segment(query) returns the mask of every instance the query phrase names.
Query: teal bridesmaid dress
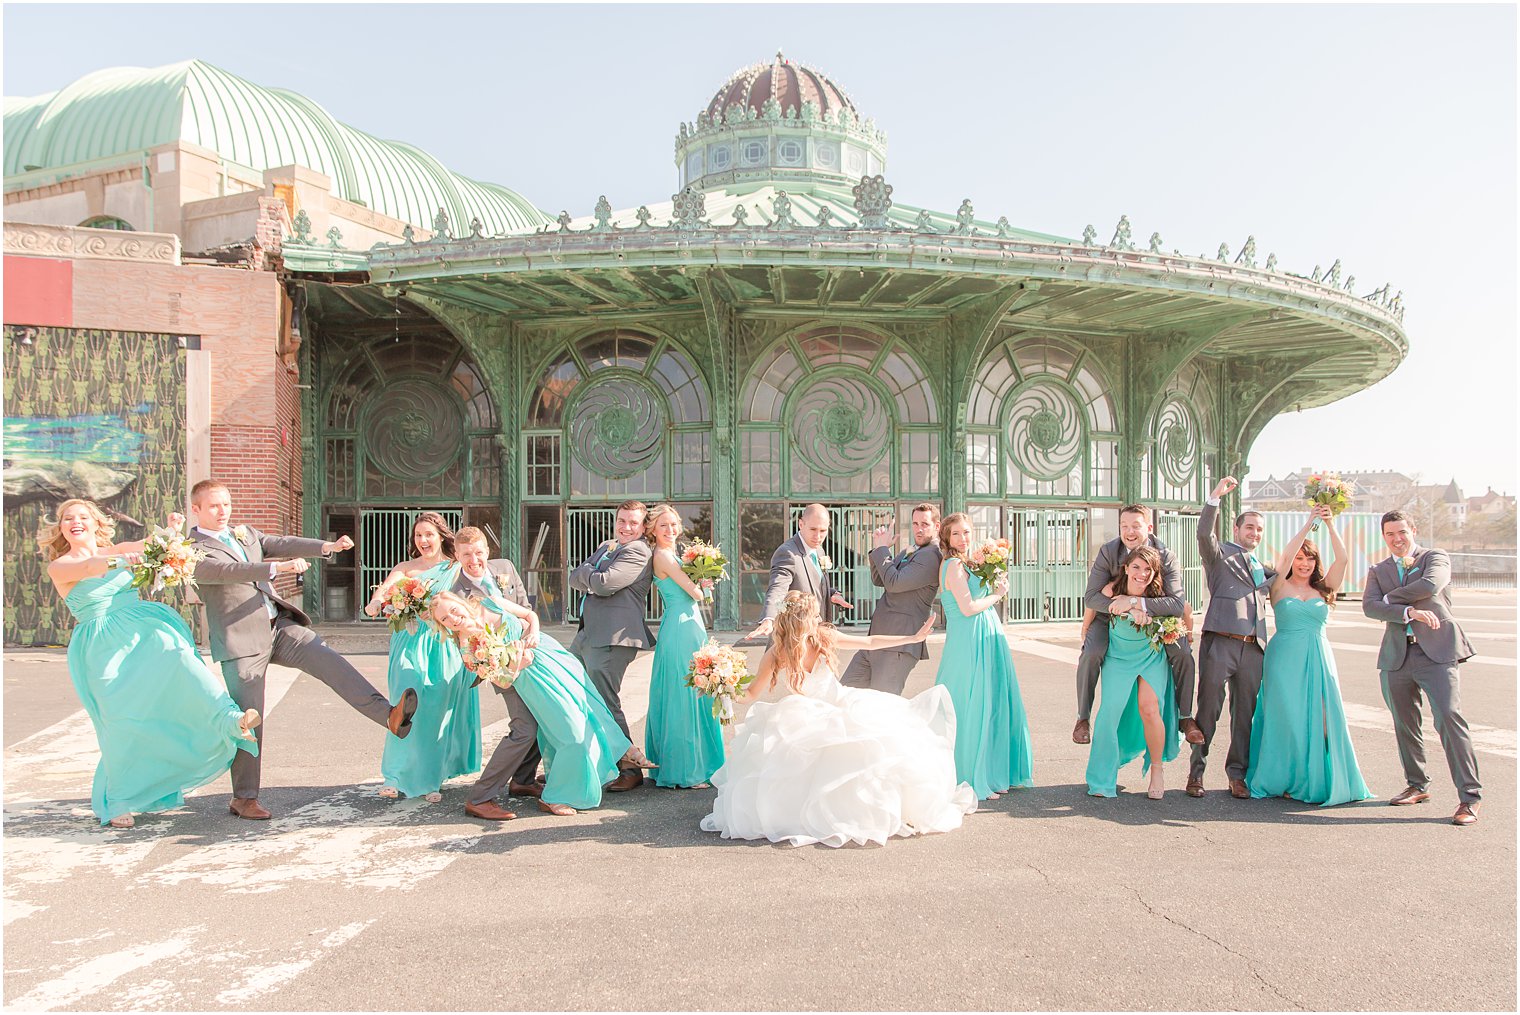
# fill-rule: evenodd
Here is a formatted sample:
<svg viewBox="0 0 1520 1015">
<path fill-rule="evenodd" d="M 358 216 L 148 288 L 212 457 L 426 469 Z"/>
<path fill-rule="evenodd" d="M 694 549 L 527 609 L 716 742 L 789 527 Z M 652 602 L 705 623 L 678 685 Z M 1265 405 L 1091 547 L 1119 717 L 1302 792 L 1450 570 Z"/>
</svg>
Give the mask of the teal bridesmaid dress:
<svg viewBox="0 0 1520 1015">
<path fill-rule="evenodd" d="M 404 739 L 386 736 L 380 765 L 384 783 L 411 798 L 438 791 L 446 780 L 481 769 L 481 721 L 478 688 L 474 686 L 474 675 L 465 670 L 457 645 L 420 620 L 414 632 L 403 630 L 391 635 L 387 672 L 388 696 L 394 706 L 408 687 L 416 691 L 418 702 L 410 735 Z M 450 588 L 457 564 L 448 561 L 415 576 L 433 583 L 434 590 Z"/>
<path fill-rule="evenodd" d="M 708 641 L 699 601 L 692 598 L 674 578 L 655 577 L 655 584 L 663 598 L 664 608 L 654 654 L 646 729 L 646 756 L 659 767 L 651 771 L 654 784 L 664 787 L 691 787 L 710 782 L 712 776 L 723 764 L 725 759 L 721 723 L 713 716 L 712 701 L 685 683 L 693 655 Z"/>
<path fill-rule="evenodd" d="M 564 804 L 577 809 L 595 808 L 601 801 L 603 786 L 618 776 L 617 763 L 632 745 L 621 732 L 602 698 L 592 686 L 580 662 L 551 636 L 541 634 L 531 665 L 520 672 L 513 685 L 538 723 L 538 741 L 547 772 L 541 795 L 542 802 Z M 510 638 L 520 638 L 523 628 L 517 618 L 504 614 L 502 618 Z"/>
<path fill-rule="evenodd" d="M 940 599 L 947 623 L 947 637 L 935 682 L 950 692 L 955 714 L 955 754 L 957 781 L 969 783 L 979 800 L 1014 787 L 1032 786 L 1032 749 L 1028 726 L 1011 652 L 994 608 L 968 617 L 962 613 L 954 596 L 945 586 L 946 568 L 963 565 L 954 560 L 942 564 Z M 976 575 L 966 572 L 972 599 L 988 595 L 991 591 Z"/>
<path fill-rule="evenodd" d="M 1253 797 L 1287 796 L 1305 803 L 1331 805 L 1368 799 L 1372 796 L 1361 775 L 1347 726 L 1335 663 L 1325 631 L 1331 607 L 1319 597 L 1307 600 L 1284 598 L 1275 605 L 1276 630 L 1265 651 L 1262 681 L 1252 725 L 1247 785 Z"/>
<path fill-rule="evenodd" d="M 232 701 L 221 678 L 202 662 L 184 619 L 163 603 L 142 600 L 131 584 L 131 573 L 124 569 L 79 581 L 64 600 L 77 622 L 67 651 L 70 678 L 95 730 L 102 755 L 93 782 L 92 809 L 102 824 L 125 814 L 169 810 L 184 804 L 184 794 L 227 773 L 237 749 L 257 755 L 257 744 L 240 736 L 241 709 Z"/>
<path fill-rule="evenodd" d="M 1178 715 L 1169 665 L 1164 651 L 1153 646 L 1146 633 L 1124 618 L 1110 622 L 1108 650 L 1100 672 L 1100 704 L 1091 729 L 1091 745 L 1086 775 L 1089 794 L 1106 797 L 1117 796 L 1117 772 L 1137 756 L 1143 757 L 1142 775 L 1149 772 L 1151 765 L 1139 709 L 1139 680 L 1143 680 L 1160 701 L 1163 731 L 1163 761 L 1173 760 L 1179 752 Z M 1105 622 L 1101 615 L 1094 623 Z"/>
</svg>

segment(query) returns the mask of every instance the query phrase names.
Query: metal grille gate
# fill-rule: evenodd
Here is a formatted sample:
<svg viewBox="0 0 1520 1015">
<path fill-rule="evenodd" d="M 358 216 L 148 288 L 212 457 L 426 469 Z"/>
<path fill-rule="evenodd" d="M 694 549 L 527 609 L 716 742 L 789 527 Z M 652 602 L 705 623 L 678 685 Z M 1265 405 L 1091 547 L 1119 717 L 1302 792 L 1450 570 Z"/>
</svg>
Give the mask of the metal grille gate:
<svg viewBox="0 0 1520 1015">
<path fill-rule="evenodd" d="M 830 516 L 830 530 L 823 545 L 823 552 L 835 565 L 829 576 L 836 590 L 854 605 L 854 611 L 837 611 L 834 620 L 838 626 L 868 626 L 876 603 L 884 591 L 871 580 L 869 558 L 873 530 L 879 525 L 894 523 L 897 513 L 896 505 L 871 506 L 826 506 Z M 788 538 L 796 533 L 805 505 L 793 505 L 790 509 Z"/>
<path fill-rule="evenodd" d="M 1197 540 L 1198 515 L 1168 512 L 1158 514 L 1155 526 L 1155 537 L 1175 554 L 1181 571 L 1186 597 L 1196 610 L 1201 609 L 1204 583 L 1202 563 Z"/>
<path fill-rule="evenodd" d="M 395 566 L 412 555 L 411 533 L 414 520 L 422 510 L 436 510 L 455 531 L 461 526 L 463 512 L 457 509 L 371 509 L 359 511 L 359 557 L 362 601 L 367 602 L 369 597 Z M 369 619 L 361 613 L 359 619 Z"/>
<path fill-rule="evenodd" d="M 1010 591 L 1005 603 L 1005 620 L 1012 622 L 1064 621 L 1080 620 L 1083 614 L 1086 581 L 1091 564 L 1089 552 L 1089 512 L 1085 509 L 1049 508 L 1011 509 L 1006 512 L 1008 537 L 1014 546 L 1009 574 Z"/>
</svg>

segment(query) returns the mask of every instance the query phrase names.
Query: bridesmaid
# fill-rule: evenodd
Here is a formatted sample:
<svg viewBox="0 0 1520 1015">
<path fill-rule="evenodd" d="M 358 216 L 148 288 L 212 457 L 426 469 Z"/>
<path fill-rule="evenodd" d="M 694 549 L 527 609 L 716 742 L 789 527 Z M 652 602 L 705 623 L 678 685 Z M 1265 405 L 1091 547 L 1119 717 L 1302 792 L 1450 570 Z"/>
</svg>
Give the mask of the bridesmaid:
<svg viewBox="0 0 1520 1015">
<path fill-rule="evenodd" d="M 947 625 L 947 638 L 935 682 L 949 689 L 956 718 L 955 755 L 958 780 L 971 785 L 978 799 L 998 799 L 1008 788 L 1032 786 L 1032 750 L 1028 727 L 1012 656 L 994 607 L 1008 592 L 1006 577 L 990 588 L 968 570 L 966 559 L 973 538 L 967 514 L 953 513 L 942 520 L 939 541 L 946 558 L 940 569 L 940 598 Z"/>
<path fill-rule="evenodd" d="M 658 787 L 707 788 L 714 773 L 723 765 L 725 756 L 720 722 L 714 717 L 710 701 L 685 684 L 692 657 L 708 640 L 700 606 L 704 590 L 712 585 L 710 579 L 696 585 L 682 570 L 675 542 L 683 532 L 680 517 L 670 504 L 661 504 L 652 508 L 646 521 L 646 538 L 653 546 L 653 581 L 665 603 L 653 659 L 646 730 L 646 755 L 656 767 L 651 776 Z"/>
<path fill-rule="evenodd" d="M 381 760 L 382 783 L 380 797 L 421 796 L 432 803 L 441 800 L 441 785 L 449 779 L 481 769 L 481 727 L 479 697 L 473 678 L 465 672 L 457 646 L 420 618 L 415 631 L 402 630 L 391 635 L 387 675 L 389 696 L 394 704 L 409 687 L 417 692 L 418 702 L 411 735 L 404 739 L 387 736 Z M 376 591 L 363 612 L 374 618 L 395 584 L 407 576 L 431 582 L 433 589 L 449 589 L 453 580 L 454 534 L 444 518 L 436 512 L 424 511 L 414 521 L 412 532 L 414 555 L 396 566 Z"/>
<path fill-rule="evenodd" d="M 142 600 L 132 586 L 129 568 L 110 569 L 112 561 L 131 563 L 141 559 L 142 541 L 111 544 L 115 526 L 91 500 L 69 499 L 60 504 L 57 523 L 39 532 L 38 543 L 54 586 L 77 621 L 67 650 L 71 681 L 95 729 L 101 752 L 93 783 L 91 807 L 101 823 L 122 829 L 134 826 L 134 812 L 166 811 L 184 804 L 184 794 L 227 773 L 237 749 L 258 755 L 253 732 L 261 720 L 257 710 L 239 710 L 221 679 L 203 664 L 184 619 L 163 603 Z M 169 514 L 168 527 L 182 528 L 184 516 Z"/>
<path fill-rule="evenodd" d="M 1092 727 L 1091 746 L 1086 775 L 1089 796 L 1116 797 L 1117 772 L 1137 755 L 1145 758 L 1142 772 L 1149 772 L 1148 798 L 1159 801 L 1164 795 L 1163 762 L 1177 757 L 1179 719 L 1169 662 L 1163 650 L 1151 644 L 1149 637 L 1135 622 L 1150 623 L 1141 606 L 1131 613 L 1098 622 L 1110 624 L 1109 647 L 1100 671 L 1100 702 Z M 1154 599 L 1164 595 L 1161 557 L 1154 548 L 1143 544 L 1130 551 L 1123 560 L 1124 580 L 1123 595 Z"/>
<path fill-rule="evenodd" d="M 1318 507 L 1277 559 L 1278 576 L 1271 590 L 1276 629 L 1266 648 L 1262 681 L 1251 731 L 1251 752 L 1246 781 L 1253 798 L 1283 796 L 1306 803 L 1331 805 L 1368 799 L 1373 796 L 1362 778 L 1348 730 L 1335 664 L 1326 633 L 1329 614 L 1348 566 L 1349 553 L 1328 508 Z M 1306 537 L 1317 519 L 1325 524 L 1336 556 L 1327 570 L 1316 545 Z"/>
<path fill-rule="evenodd" d="M 566 816 L 600 804 L 603 786 L 618 776 L 617 762 L 631 747 L 576 657 L 552 638 L 539 632 L 536 613 L 509 600 L 467 600 L 451 592 L 441 592 L 433 599 L 432 618 L 458 640 L 480 631 L 485 626 L 482 612 L 487 606 L 507 611 L 500 617 L 510 639 L 522 638 L 533 647 L 513 685 L 538 723 L 538 737 L 547 770 L 539 801 L 541 811 Z"/>
</svg>

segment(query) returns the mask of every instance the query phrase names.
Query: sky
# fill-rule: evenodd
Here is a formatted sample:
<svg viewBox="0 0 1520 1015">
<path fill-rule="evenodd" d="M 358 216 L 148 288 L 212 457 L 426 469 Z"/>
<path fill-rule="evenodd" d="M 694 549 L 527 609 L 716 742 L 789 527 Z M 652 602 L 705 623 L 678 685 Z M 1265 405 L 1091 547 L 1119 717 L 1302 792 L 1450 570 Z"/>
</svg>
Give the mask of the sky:
<svg viewBox="0 0 1520 1015">
<path fill-rule="evenodd" d="M 420 146 L 458 173 L 509 186 L 550 213 L 588 214 L 601 193 L 618 209 L 669 199 L 676 186 L 672 139 L 735 71 L 777 52 L 824 71 L 888 132 L 887 180 L 902 203 L 952 211 L 968 197 L 981 218 L 1077 238 L 1090 222 L 1104 239 L 1126 213 L 1138 238 L 1160 231 L 1167 249 L 1212 256 L 1222 241 L 1234 252 L 1253 234 L 1261 260 L 1275 251 L 1284 270 L 1306 274 L 1339 258 L 1365 294 L 1387 282 L 1403 292 L 1410 355 L 1389 378 L 1335 404 L 1274 419 L 1250 453 L 1252 480 L 1310 465 L 1328 470 L 1396 469 L 1433 483 L 1455 478 L 1465 493 L 1516 492 L 1516 10 L 1514 6 L 780 5 L 4 5 L 4 95 L 48 93 L 97 68 L 202 59 L 260 84 L 302 92 L 352 127 Z"/>
</svg>

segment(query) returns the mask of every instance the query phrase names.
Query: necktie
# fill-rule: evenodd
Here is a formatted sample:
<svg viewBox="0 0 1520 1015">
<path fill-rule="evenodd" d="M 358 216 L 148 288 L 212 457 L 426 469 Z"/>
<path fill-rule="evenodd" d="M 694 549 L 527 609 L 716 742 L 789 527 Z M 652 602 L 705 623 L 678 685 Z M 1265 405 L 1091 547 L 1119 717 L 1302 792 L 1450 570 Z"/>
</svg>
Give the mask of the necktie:
<svg viewBox="0 0 1520 1015">
<path fill-rule="evenodd" d="M 1265 580 L 1264 569 L 1257 559 L 1253 554 L 1248 554 L 1248 560 L 1250 567 L 1251 575 L 1254 586 L 1259 587 Z"/>
<path fill-rule="evenodd" d="M 477 583 L 482 590 L 488 597 L 497 598 L 503 597 L 488 571 Z"/>
<path fill-rule="evenodd" d="M 1401 584 L 1406 578 L 1405 568 L 1401 560 L 1395 560 L 1395 562 Z M 1412 624 L 1405 624 L 1406 637 L 1413 637 Z"/>
<path fill-rule="evenodd" d="M 593 564 L 593 567 L 599 567 L 610 555 L 613 549 L 609 548 L 603 548 L 603 549 Z"/>
<path fill-rule="evenodd" d="M 224 530 L 217 536 L 234 554 L 242 559 L 246 562 L 248 560 L 246 553 L 233 537 L 230 531 Z"/>
<path fill-rule="evenodd" d="M 822 571 L 821 564 L 816 550 L 809 551 L 809 557 L 815 567 Z"/>
</svg>

